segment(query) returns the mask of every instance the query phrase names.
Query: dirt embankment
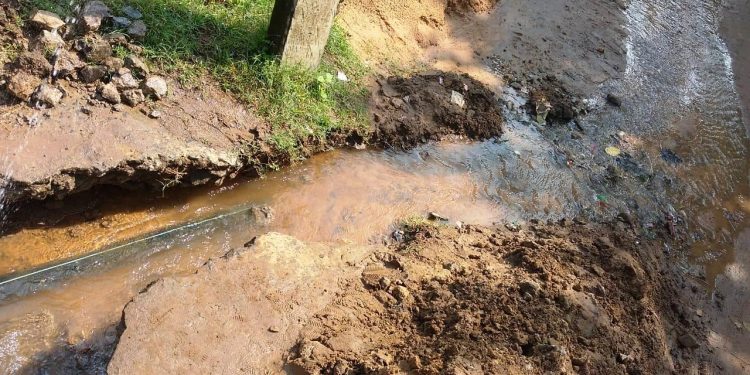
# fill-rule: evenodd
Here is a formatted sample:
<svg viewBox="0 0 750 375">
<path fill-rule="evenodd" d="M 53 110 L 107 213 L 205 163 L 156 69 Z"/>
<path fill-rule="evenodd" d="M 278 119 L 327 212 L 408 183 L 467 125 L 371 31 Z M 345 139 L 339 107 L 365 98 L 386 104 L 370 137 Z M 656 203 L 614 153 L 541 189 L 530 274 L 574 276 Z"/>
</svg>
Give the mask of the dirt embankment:
<svg viewBox="0 0 750 375">
<path fill-rule="evenodd" d="M 79 30 L 68 24 L 64 39 L 34 22 L 27 22 L 23 29 L 16 27 L 17 7 L 4 6 L 0 45 L 16 48 L 18 56 L 6 62 L 0 72 L 0 106 L 3 110 L 0 120 L 0 147 L 6 156 L 0 167 L 0 181 L 4 201 L 14 203 L 50 198 L 57 199 L 104 184 L 150 188 L 157 191 L 174 187 L 221 183 L 242 173 L 258 174 L 269 166 L 289 163 L 288 156 L 273 147 L 270 125 L 210 81 L 197 88 L 184 87 L 176 76 L 163 82 L 169 94 L 157 96 L 147 82 L 163 79 L 138 59 L 138 39 L 127 40 L 126 36 Z M 479 139 L 501 134 L 501 119 L 494 95 L 480 83 L 466 76 L 437 73 L 406 78 L 388 78 L 389 88 L 372 93 L 374 128 L 364 134 L 331 134 L 325 142 L 311 138 L 301 146 L 303 155 L 309 155 L 335 147 L 369 144 L 379 147 L 407 147 L 453 134 Z M 49 58 L 39 47 L 51 37 L 60 52 Z M 114 48 L 127 49 L 129 54 L 124 60 L 114 55 Z M 134 91 L 139 98 L 149 94 L 150 100 L 130 101 Z"/>
<path fill-rule="evenodd" d="M 348 249 L 319 245 L 305 246 L 294 240 L 277 235 L 260 238 L 252 248 L 209 264 L 193 276 L 159 281 L 125 308 L 124 332 L 109 368 L 112 373 L 159 372 L 181 369 L 265 371 L 307 374 L 404 373 L 424 374 L 447 373 L 621 373 L 626 374 L 685 373 L 711 368 L 706 360 L 704 325 L 676 291 L 683 280 L 672 272 L 656 241 L 642 243 L 627 224 L 595 225 L 567 221 L 554 225 L 532 224 L 526 227 L 456 227 L 428 225 L 406 230 L 405 241 L 385 248 Z M 347 265 L 331 279 L 330 267 L 342 262 Z M 312 300 L 300 296 L 316 295 Z"/>
</svg>

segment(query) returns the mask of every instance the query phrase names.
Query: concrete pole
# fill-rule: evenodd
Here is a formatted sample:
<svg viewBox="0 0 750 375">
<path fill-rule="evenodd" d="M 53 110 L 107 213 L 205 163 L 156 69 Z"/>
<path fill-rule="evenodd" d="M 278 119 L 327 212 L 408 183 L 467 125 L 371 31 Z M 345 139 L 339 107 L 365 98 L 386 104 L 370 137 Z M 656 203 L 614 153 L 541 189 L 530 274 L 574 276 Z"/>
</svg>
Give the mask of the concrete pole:
<svg viewBox="0 0 750 375">
<path fill-rule="evenodd" d="M 314 69 L 320 64 L 340 0 L 276 0 L 274 7 L 268 32 L 268 37 L 271 42 L 275 52 L 281 56 L 282 63 L 300 65 L 307 68 Z"/>
</svg>

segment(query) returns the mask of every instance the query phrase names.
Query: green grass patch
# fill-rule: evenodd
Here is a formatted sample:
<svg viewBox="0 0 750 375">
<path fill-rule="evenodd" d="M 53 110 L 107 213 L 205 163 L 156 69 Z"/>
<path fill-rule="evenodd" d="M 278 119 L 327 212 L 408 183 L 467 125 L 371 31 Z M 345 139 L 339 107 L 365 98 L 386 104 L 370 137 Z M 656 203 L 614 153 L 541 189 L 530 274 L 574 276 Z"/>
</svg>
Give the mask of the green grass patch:
<svg viewBox="0 0 750 375">
<path fill-rule="evenodd" d="M 117 15 L 126 3 L 140 10 L 149 29 L 146 39 L 142 44 L 149 63 L 176 77 L 183 83 L 198 86 L 207 75 L 212 76 L 224 89 L 255 108 L 258 113 L 268 119 L 272 126 L 271 142 L 275 148 L 292 159 L 300 159 L 303 144 L 310 141 L 323 143 L 333 132 L 369 128 L 366 113 L 367 91 L 363 83 L 369 71 L 352 50 L 343 29 L 336 25 L 331 32 L 323 62 L 317 70 L 311 71 L 297 67 L 281 66 L 276 57 L 270 54 L 266 40 L 266 33 L 274 0 L 104 0 Z M 27 0 L 28 6 L 58 12 L 61 16 L 70 15 L 69 0 Z M 350 82 L 342 82 L 335 78 L 339 70 L 349 76 Z"/>
</svg>

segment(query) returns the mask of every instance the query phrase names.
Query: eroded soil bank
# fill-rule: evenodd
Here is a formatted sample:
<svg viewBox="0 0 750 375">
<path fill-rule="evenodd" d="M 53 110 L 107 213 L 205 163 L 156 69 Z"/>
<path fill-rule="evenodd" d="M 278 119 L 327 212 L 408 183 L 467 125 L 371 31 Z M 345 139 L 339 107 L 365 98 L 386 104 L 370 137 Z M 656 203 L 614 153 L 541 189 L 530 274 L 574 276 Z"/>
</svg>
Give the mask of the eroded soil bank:
<svg viewBox="0 0 750 375">
<path fill-rule="evenodd" d="M 456 226 L 425 223 L 404 228 L 404 241 L 385 247 L 357 248 L 326 245 L 304 245 L 291 238 L 274 234 L 258 238 L 253 244 L 207 264 L 194 275 L 159 281 L 129 304 L 124 313 L 124 331 L 109 366 L 109 373 L 200 372 L 254 372 L 312 374 L 397 373 L 493 373 L 538 374 L 551 372 L 647 374 L 707 372 L 715 369 L 706 354 L 704 314 L 691 308 L 689 281 L 674 272 L 658 241 L 645 241 L 628 223 L 592 224 L 565 220 L 558 224 L 498 227 Z M 688 285 L 683 296 L 677 292 Z"/>
</svg>

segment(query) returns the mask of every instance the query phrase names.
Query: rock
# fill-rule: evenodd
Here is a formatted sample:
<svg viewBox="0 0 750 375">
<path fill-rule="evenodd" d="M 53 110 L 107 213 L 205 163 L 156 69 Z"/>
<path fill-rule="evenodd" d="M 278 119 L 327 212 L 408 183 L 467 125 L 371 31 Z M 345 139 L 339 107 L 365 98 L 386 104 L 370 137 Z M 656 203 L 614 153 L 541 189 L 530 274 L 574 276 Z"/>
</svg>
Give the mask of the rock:
<svg viewBox="0 0 750 375">
<path fill-rule="evenodd" d="M 141 12 L 133 7 L 128 5 L 127 5 L 122 8 L 122 13 L 126 15 L 128 17 L 136 20 L 142 18 L 143 16 Z"/>
<path fill-rule="evenodd" d="M 34 99 L 50 107 L 54 107 L 62 100 L 63 96 L 63 92 L 58 88 L 52 85 L 44 83 L 45 84 L 41 84 L 34 95 Z"/>
<path fill-rule="evenodd" d="M 122 29 L 126 29 L 131 26 L 132 22 L 129 18 L 125 17 L 113 17 L 112 19 L 113 25 L 115 28 Z"/>
<path fill-rule="evenodd" d="M 436 221 L 449 221 L 449 218 L 446 217 L 438 213 L 434 212 L 429 212 L 428 217 L 429 220 Z"/>
<path fill-rule="evenodd" d="M 81 13 L 81 21 L 84 28 L 88 31 L 95 31 L 99 29 L 106 18 L 110 16 L 110 9 L 101 1 L 96 0 L 87 2 L 84 6 Z"/>
<path fill-rule="evenodd" d="M 135 20 L 130 26 L 127 30 L 127 34 L 133 38 L 141 40 L 145 38 L 147 31 L 147 27 L 145 23 L 141 20 Z"/>
<path fill-rule="evenodd" d="M 157 119 L 162 117 L 162 112 L 157 110 L 152 110 L 148 115 L 150 118 Z"/>
<path fill-rule="evenodd" d="M 268 328 L 268 331 L 274 333 L 276 333 L 280 332 L 280 328 L 276 326 L 272 326 Z"/>
<path fill-rule="evenodd" d="M 108 69 L 108 71 L 113 73 L 117 72 L 124 67 L 124 63 L 122 59 L 115 57 L 109 57 L 103 61 L 103 65 Z"/>
<path fill-rule="evenodd" d="M 90 39 L 85 41 L 85 45 L 82 52 L 88 61 L 98 63 L 102 62 L 113 55 L 112 46 L 106 40 L 100 39 Z"/>
<path fill-rule="evenodd" d="M 144 81 L 142 89 L 146 95 L 151 95 L 157 99 L 161 99 L 167 95 L 168 89 L 167 83 L 165 79 L 159 76 L 151 76 Z"/>
<path fill-rule="evenodd" d="M 93 83 L 98 81 L 106 75 L 107 71 L 106 67 L 98 65 L 92 65 L 90 66 L 86 66 L 82 68 L 79 72 L 79 76 L 82 82 L 87 83 Z"/>
<path fill-rule="evenodd" d="M 31 43 L 30 49 L 35 51 L 44 52 L 49 51 L 53 51 L 59 47 L 65 46 L 65 42 L 61 36 L 55 31 L 51 31 L 43 30 L 41 34 Z"/>
<path fill-rule="evenodd" d="M 73 53 L 65 50 L 61 50 L 57 58 L 55 65 L 56 78 L 73 77 L 77 71 L 86 65 L 82 62 L 77 53 Z"/>
<path fill-rule="evenodd" d="M 126 45 L 128 42 L 128 38 L 126 34 L 118 32 L 112 32 L 114 33 L 107 34 L 103 37 L 111 44 L 116 45 Z"/>
<path fill-rule="evenodd" d="M 65 25 L 65 23 L 57 14 L 50 12 L 42 10 L 38 10 L 34 12 L 30 19 L 32 23 L 47 30 L 54 30 L 59 28 Z"/>
<path fill-rule="evenodd" d="M 677 340 L 678 340 L 679 346 L 683 348 L 694 349 L 699 347 L 700 345 L 696 337 L 689 333 L 686 333 L 686 334 L 679 336 Z"/>
<path fill-rule="evenodd" d="M 131 73 L 124 73 L 126 74 L 116 76 L 112 79 L 112 83 L 116 86 L 118 90 L 126 90 L 135 89 L 139 87 L 139 83 L 137 79 L 135 79 Z"/>
<path fill-rule="evenodd" d="M 125 103 L 132 107 L 133 107 L 145 101 L 145 97 L 141 89 L 133 89 L 131 90 L 127 90 L 122 92 L 122 98 Z"/>
<path fill-rule="evenodd" d="M 465 104 L 465 99 L 463 95 L 455 91 L 451 91 L 451 102 L 461 108 L 464 108 L 466 103 Z"/>
<path fill-rule="evenodd" d="M 125 66 L 129 68 L 137 75 L 141 77 L 147 76 L 150 72 L 148 67 L 141 59 L 134 55 L 127 55 L 124 60 Z"/>
<path fill-rule="evenodd" d="M 36 75 L 42 76 L 46 76 L 50 74 L 52 70 L 52 66 L 43 55 L 37 52 L 24 52 L 14 61 L 13 65 L 16 69 L 23 70 Z"/>
<path fill-rule="evenodd" d="M 539 284 L 532 280 L 528 280 L 530 281 L 525 281 L 520 283 L 519 286 L 519 290 L 521 295 L 529 294 L 529 295 L 533 296 L 537 296 L 541 290 L 541 288 Z"/>
<path fill-rule="evenodd" d="M 409 291 L 406 287 L 402 286 L 398 286 L 394 288 L 393 289 L 391 293 L 399 302 L 403 302 L 407 300 L 410 296 L 410 292 Z"/>
<path fill-rule="evenodd" d="M 15 97 L 24 101 L 28 100 L 33 94 L 36 89 L 41 84 L 41 79 L 35 75 L 24 72 L 19 72 L 11 77 L 7 84 L 7 90 Z"/>
<path fill-rule="evenodd" d="M 622 99 L 618 96 L 614 94 L 610 93 L 608 94 L 607 95 L 606 100 L 609 104 L 614 106 L 617 107 L 621 107 L 622 105 Z"/>
<path fill-rule="evenodd" d="M 112 104 L 117 104 L 121 102 L 120 94 L 117 88 L 114 83 L 110 82 L 110 83 L 100 86 L 98 91 L 102 98 L 106 101 Z"/>
</svg>

